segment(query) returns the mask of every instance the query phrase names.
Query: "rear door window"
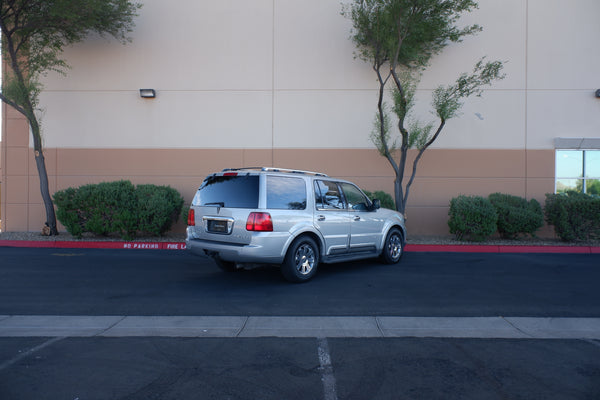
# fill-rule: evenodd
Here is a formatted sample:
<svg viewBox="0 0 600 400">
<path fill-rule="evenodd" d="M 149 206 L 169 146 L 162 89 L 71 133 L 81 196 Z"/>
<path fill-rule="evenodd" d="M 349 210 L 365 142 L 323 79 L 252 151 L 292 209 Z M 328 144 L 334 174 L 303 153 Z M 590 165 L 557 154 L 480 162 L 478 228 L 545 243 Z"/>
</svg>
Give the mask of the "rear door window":
<svg viewBox="0 0 600 400">
<path fill-rule="evenodd" d="M 301 210 L 306 209 L 307 197 L 306 186 L 304 180 L 300 178 L 276 176 L 267 176 L 267 209 L 278 209 Z"/>
<path fill-rule="evenodd" d="M 192 205 L 197 206 L 217 206 L 231 208 L 258 208 L 259 190 L 259 175 L 227 176 L 212 175 L 206 178 L 194 198 Z"/>
<path fill-rule="evenodd" d="M 340 191 L 338 185 L 334 182 L 329 181 L 315 180 L 315 193 L 316 205 L 317 209 L 324 210 L 330 209 L 335 210 L 345 209 L 344 202 Z"/>
</svg>

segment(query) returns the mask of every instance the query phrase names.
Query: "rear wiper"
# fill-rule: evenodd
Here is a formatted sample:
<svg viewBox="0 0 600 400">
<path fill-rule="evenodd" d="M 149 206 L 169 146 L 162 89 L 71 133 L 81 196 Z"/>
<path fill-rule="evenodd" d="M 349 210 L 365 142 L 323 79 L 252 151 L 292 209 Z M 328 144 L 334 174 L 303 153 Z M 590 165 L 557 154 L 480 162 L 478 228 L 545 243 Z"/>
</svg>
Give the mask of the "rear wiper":
<svg viewBox="0 0 600 400">
<path fill-rule="evenodd" d="M 212 202 L 210 203 L 206 203 L 203 205 L 207 206 L 211 206 L 211 205 L 213 206 L 224 207 L 224 202 Z"/>
</svg>

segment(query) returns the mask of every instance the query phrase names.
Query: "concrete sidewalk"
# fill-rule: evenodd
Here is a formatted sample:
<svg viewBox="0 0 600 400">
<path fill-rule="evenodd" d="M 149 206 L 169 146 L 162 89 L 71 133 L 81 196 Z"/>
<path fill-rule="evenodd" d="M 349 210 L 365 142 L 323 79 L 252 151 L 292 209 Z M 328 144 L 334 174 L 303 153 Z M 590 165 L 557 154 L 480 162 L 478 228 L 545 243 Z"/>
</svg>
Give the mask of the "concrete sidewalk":
<svg viewBox="0 0 600 400">
<path fill-rule="evenodd" d="M 530 339 L 591 339 L 600 340 L 600 318 L 550 318 L 516 317 L 413 317 L 373 316 L 337 317 L 336 316 L 314 317 L 217 316 L 47 316 L 5 315 L 0 317 L 0 337 L 210 337 L 352 337 L 356 338 L 401 337 L 483 338 Z"/>
</svg>

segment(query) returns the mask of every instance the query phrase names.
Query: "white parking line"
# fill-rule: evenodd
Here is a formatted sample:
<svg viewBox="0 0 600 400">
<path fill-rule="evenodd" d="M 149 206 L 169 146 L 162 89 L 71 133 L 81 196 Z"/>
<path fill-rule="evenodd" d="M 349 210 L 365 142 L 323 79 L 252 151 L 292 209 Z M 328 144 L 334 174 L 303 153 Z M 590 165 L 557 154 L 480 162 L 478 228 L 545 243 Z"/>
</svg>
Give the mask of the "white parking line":
<svg viewBox="0 0 600 400">
<path fill-rule="evenodd" d="M 318 338 L 318 353 L 320 365 L 321 379 L 323 383 L 324 395 L 324 400 L 337 400 L 336 383 L 332 365 L 328 342 L 326 338 Z"/>
<path fill-rule="evenodd" d="M 40 350 L 57 342 L 61 340 L 65 339 L 65 337 L 57 337 L 49 340 L 37 346 L 22 353 L 15 357 L 0 364 L 0 371 L 1 371 L 13 365 L 23 359 L 35 353 Z"/>
</svg>

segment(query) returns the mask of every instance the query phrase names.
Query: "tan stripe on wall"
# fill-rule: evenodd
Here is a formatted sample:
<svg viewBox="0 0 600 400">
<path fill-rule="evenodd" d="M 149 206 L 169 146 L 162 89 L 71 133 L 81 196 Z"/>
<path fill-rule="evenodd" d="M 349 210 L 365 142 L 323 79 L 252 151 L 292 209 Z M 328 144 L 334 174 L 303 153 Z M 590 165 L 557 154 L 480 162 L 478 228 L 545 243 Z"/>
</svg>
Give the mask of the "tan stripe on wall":
<svg viewBox="0 0 600 400">
<path fill-rule="evenodd" d="M 320 171 L 332 176 L 348 178 L 367 190 L 383 190 L 392 194 L 394 175 L 389 163 L 374 149 L 130 149 L 47 149 L 45 153 L 52 191 L 94 182 L 127 179 L 135 183 L 151 183 L 171 186 L 179 190 L 188 203 L 206 174 L 230 167 L 255 166 L 275 166 L 286 168 Z M 554 152 L 550 150 L 455 150 L 431 149 L 426 152 L 419 166 L 417 177 L 411 191 L 407 212 L 409 229 L 411 234 L 447 234 L 447 212 L 450 199 L 460 194 L 486 195 L 498 191 L 544 201 L 544 195 L 554 189 Z M 4 229 L 10 231 L 38 231 L 45 221 L 36 170 L 30 148 L 12 147 L 5 154 L 6 167 L 3 185 L 3 203 Z M 183 230 L 183 223 L 176 229 Z"/>
</svg>

